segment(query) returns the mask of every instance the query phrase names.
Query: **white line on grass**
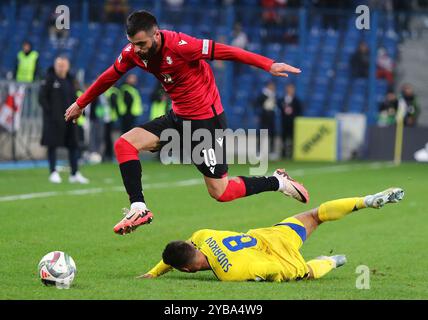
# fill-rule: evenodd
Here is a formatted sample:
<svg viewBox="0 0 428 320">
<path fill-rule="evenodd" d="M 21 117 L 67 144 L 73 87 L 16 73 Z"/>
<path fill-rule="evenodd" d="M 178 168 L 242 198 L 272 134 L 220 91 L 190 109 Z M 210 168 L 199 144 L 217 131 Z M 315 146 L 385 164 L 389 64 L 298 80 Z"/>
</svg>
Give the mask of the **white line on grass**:
<svg viewBox="0 0 428 320">
<path fill-rule="evenodd" d="M 57 196 L 70 195 L 81 195 L 94 194 L 112 191 L 117 192 L 125 192 L 124 186 L 114 186 L 116 187 L 99 188 L 95 188 L 79 189 L 67 191 L 60 192 L 60 191 L 34 193 L 6 196 L 0 197 L 0 202 L 14 201 L 19 200 L 24 200 L 40 198 L 45 198 Z M 144 184 L 143 187 L 145 189 L 161 189 L 171 187 L 189 186 L 201 184 L 205 182 L 201 179 L 190 179 L 186 180 L 166 183 L 160 183 Z"/>
<path fill-rule="evenodd" d="M 125 192 L 124 186 L 115 186 L 113 187 L 79 189 L 67 191 L 57 191 L 22 194 L 6 196 L 0 197 L 0 202 L 6 202 L 11 201 L 53 197 L 57 196 L 70 195 L 74 196 L 79 195 L 96 194 L 106 192 Z M 291 176 L 301 176 L 311 174 L 319 174 L 331 172 L 333 173 L 340 172 L 344 172 L 361 169 L 375 169 L 388 168 L 394 166 L 394 164 L 389 162 L 374 162 L 376 163 L 364 164 L 351 164 L 328 166 L 293 170 L 289 171 Z M 143 189 L 163 189 L 173 187 L 181 187 L 199 185 L 205 182 L 201 179 L 189 179 L 180 181 L 143 184 Z"/>
</svg>

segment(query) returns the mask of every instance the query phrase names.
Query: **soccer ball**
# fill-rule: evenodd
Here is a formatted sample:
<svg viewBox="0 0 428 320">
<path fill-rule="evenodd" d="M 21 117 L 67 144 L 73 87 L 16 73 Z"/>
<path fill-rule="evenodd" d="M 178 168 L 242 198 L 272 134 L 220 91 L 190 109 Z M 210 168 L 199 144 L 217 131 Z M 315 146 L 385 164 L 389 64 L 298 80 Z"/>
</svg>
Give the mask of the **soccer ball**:
<svg viewBox="0 0 428 320">
<path fill-rule="evenodd" d="M 56 285 L 57 288 L 62 289 L 68 289 L 73 281 L 74 278 L 77 271 L 75 263 L 72 257 L 65 253 L 61 251 L 55 251 L 47 254 L 43 257 L 39 263 L 38 268 L 39 275 L 43 284 L 47 285 Z"/>
</svg>

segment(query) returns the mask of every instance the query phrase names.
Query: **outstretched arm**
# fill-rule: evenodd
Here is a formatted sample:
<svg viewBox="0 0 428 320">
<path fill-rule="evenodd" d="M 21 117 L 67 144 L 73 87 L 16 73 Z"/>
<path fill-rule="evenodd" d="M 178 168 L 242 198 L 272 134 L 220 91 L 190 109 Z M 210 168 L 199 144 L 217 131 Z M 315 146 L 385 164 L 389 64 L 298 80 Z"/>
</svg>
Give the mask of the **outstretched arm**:
<svg viewBox="0 0 428 320">
<path fill-rule="evenodd" d="M 158 277 L 172 270 L 173 268 L 170 266 L 164 263 L 162 259 L 156 266 L 146 273 L 137 277 L 138 278 L 153 278 Z"/>
<path fill-rule="evenodd" d="M 77 119 L 82 113 L 84 108 L 96 98 L 104 92 L 109 88 L 121 77 L 121 73 L 116 70 L 114 65 L 113 65 L 106 70 L 105 70 L 89 88 L 66 110 L 65 116 L 65 120 L 68 121 Z"/>
<path fill-rule="evenodd" d="M 179 33 L 179 37 L 177 39 L 177 45 L 174 50 L 183 57 L 189 61 L 195 61 L 200 59 L 221 60 L 229 60 L 239 62 L 260 68 L 270 73 L 274 76 L 288 77 L 288 73 L 301 73 L 300 69 L 294 67 L 284 63 L 278 63 L 273 60 L 263 56 L 237 47 L 231 46 L 206 39 L 198 39 L 182 33 Z"/>
<path fill-rule="evenodd" d="M 273 60 L 263 56 L 240 48 L 227 45 L 219 43 L 215 43 L 214 47 L 214 51 L 213 58 L 216 60 L 230 60 L 239 62 L 254 66 L 262 69 L 270 73 L 275 76 L 288 77 L 287 73 L 294 73 L 298 74 L 302 71 L 299 69 L 284 63 L 278 63 Z"/>
<path fill-rule="evenodd" d="M 128 44 L 123 50 L 112 66 L 105 70 L 89 88 L 66 110 L 65 117 L 65 121 L 75 120 L 82 114 L 83 110 L 88 104 L 92 102 L 100 95 L 113 85 L 124 74 L 135 66 L 135 63 L 131 55 L 133 51 L 132 45 Z"/>
</svg>

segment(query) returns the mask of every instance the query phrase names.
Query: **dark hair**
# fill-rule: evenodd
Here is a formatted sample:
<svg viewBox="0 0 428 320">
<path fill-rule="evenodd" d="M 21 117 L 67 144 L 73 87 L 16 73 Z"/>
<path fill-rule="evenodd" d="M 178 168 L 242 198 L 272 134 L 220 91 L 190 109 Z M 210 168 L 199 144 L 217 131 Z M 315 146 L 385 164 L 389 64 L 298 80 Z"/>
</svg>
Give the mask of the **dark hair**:
<svg viewBox="0 0 428 320">
<path fill-rule="evenodd" d="M 184 241 L 172 241 L 166 246 L 162 254 L 162 258 L 165 263 L 177 269 L 187 266 L 191 263 L 196 254 L 195 249 L 192 245 Z"/>
<path fill-rule="evenodd" d="M 153 27 L 158 26 L 157 20 L 154 15 L 149 12 L 142 10 L 138 10 L 140 11 L 135 11 L 130 14 L 127 19 L 126 27 L 126 31 L 129 36 L 133 36 L 137 33 L 141 31 L 150 31 Z"/>
</svg>

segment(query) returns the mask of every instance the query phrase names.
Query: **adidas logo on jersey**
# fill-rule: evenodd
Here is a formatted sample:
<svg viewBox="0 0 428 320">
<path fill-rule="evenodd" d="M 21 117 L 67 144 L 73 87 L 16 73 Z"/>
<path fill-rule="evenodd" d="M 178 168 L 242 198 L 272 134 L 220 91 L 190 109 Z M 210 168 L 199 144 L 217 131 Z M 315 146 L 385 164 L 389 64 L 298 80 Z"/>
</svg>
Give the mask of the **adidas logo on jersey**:
<svg viewBox="0 0 428 320">
<path fill-rule="evenodd" d="M 178 44 L 179 45 L 185 45 L 188 43 L 184 40 L 180 40 Z"/>
<path fill-rule="evenodd" d="M 216 167 L 210 167 L 210 169 L 208 170 L 210 170 L 212 174 L 214 174 L 215 168 Z"/>
</svg>

